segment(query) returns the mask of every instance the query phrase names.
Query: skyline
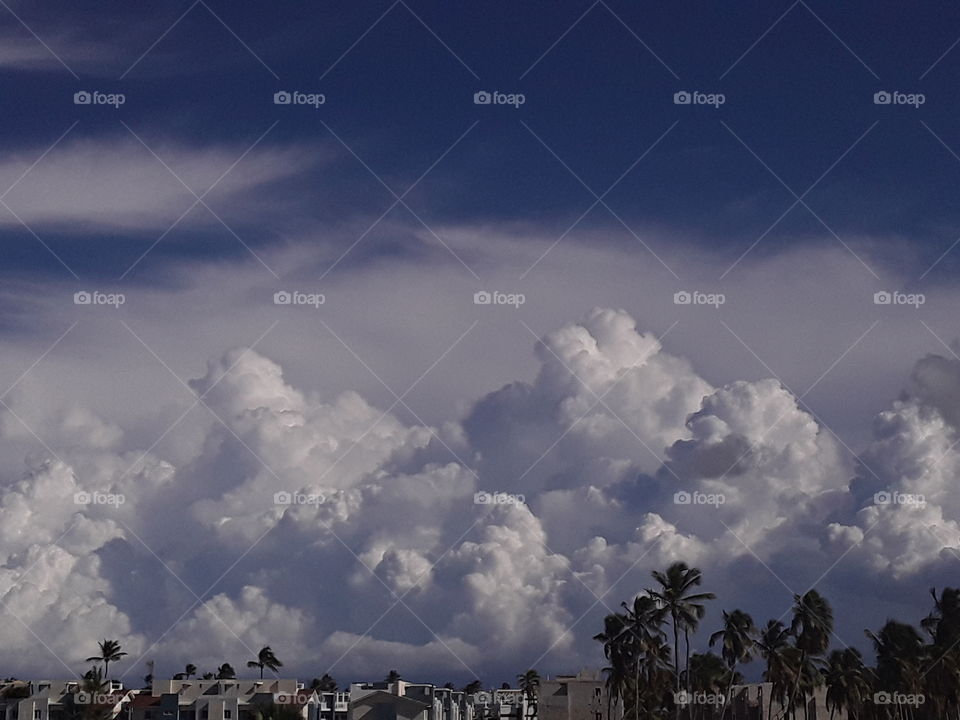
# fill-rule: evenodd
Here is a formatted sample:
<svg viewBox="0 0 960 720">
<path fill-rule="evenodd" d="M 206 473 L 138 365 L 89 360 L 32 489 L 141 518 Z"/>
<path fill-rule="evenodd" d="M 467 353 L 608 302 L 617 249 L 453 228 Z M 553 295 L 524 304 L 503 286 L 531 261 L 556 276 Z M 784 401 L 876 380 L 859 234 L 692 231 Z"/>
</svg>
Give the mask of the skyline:
<svg viewBox="0 0 960 720">
<path fill-rule="evenodd" d="M 267 644 L 281 649 L 290 669 L 306 676 L 332 664 L 357 678 L 390 670 L 457 682 L 538 668 L 544 675 L 600 666 L 602 651 L 593 640 L 609 610 L 649 585 L 650 572 L 680 559 L 702 569 L 717 596 L 703 624 L 715 630 L 723 609 L 776 618 L 812 586 L 830 598 L 846 643 L 866 650 L 862 628 L 878 628 L 889 615 L 917 623 L 927 610 L 927 588 L 949 586 L 960 564 L 960 332 L 957 327 L 960 220 L 953 201 L 960 172 L 960 14 L 952 7 L 795 2 L 657 6 L 608 0 L 453 7 L 427 0 L 240 7 L 214 0 L 179 3 L 0 2 L 0 71 L 7 99 L 0 162 L 0 607 L 0 661 L 20 663 L 24 675 L 71 664 L 90 638 L 116 638 L 132 655 L 213 666 Z"/>
</svg>

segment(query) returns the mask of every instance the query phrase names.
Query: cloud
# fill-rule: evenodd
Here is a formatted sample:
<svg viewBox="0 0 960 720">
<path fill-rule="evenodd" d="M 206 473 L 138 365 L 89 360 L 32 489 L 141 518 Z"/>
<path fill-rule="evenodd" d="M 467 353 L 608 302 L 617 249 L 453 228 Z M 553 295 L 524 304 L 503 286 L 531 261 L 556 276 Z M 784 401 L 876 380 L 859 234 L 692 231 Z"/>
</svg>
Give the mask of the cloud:
<svg viewBox="0 0 960 720">
<path fill-rule="evenodd" d="M 294 382 L 286 366 L 259 349 L 240 347 L 215 353 L 183 388 L 165 373 L 165 402 L 178 398 L 148 423 L 120 413 L 109 422 L 75 397 L 31 405 L 37 379 L 27 379 L 6 399 L 11 408 L 0 415 L 0 451 L 9 459 L 33 444 L 25 473 L 5 477 L 0 496 L 0 562 L 9 588 L 1 600 L 36 631 L 67 623 L 40 648 L 20 623 L 7 624 L 0 641 L 19 653 L 26 668 L 50 667 L 51 651 L 81 671 L 77 650 L 98 636 L 118 637 L 132 654 L 124 672 L 140 674 L 140 653 L 173 670 L 190 661 L 208 670 L 223 662 L 239 663 L 264 643 L 273 646 L 293 674 L 321 673 L 333 663 L 340 672 L 379 676 L 388 669 L 469 679 L 504 672 L 503 653 L 559 670 L 599 662 L 592 636 L 604 613 L 652 582 L 648 572 L 681 558 L 706 570 L 708 589 L 760 616 L 783 612 L 778 595 L 751 596 L 742 575 L 799 588 L 839 561 L 852 566 L 831 583 L 861 577 L 863 587 L 910 594 L 914 580 L 952 562 L 960 535 L 960 507 L 948 490 L 957 465 L 954 400 L 960 393 L 956 361 L 933 355 L 918 361 L 906 392 L 879 414 L 862 456 L 854 457 L 778 379 L 735 380 L 715 386 L 623 310 L 597 309 L 530 342 L 537 365 L 531 377 L 485 393 L 457 419 L 426 425 L 396 402 L 376 403 L 353 391 L 326 392 Z M 883 490 L 925 495 L 926 505 L 875 505 L 873 495 Z M 475 504 L 476 492 L 498 490 L 524 496 L 519 504 Z M 76 504 L 80 492 L 123 495 L 122 504 Z M 330 354 L 316 354 L 297 378 L 327 373 Z M 677 503 L 677 492 L 713 500 Z M 31 430 L 43 437 L 51 453 L 36 447 Z"/>
<path fill-rule="evenodd" d="M 13 186 L 4 200 L 11 210 L 0 213 L 0 221 L 10 226 L 19 225 L 18 217 L 32 227 L 68 230 L 76 234 L 89 234 L 109 229 L 120 231 L 168 230 L 196 201 L 196 197 L 214 188 L 204 200 L 218 215 L 229 210 L 232 220 L 252 217 L 255 208 L 263 209 L 268 198 L 263 194 L 282 181 L 304 171 L 317 162 L 317 156 L 294 147 L 274 148 L 264 145 L 252 149 L 243 145 L 193 146 L 153 138 L 148 132 L 143 138 L 150 150 L 131 135 L 78 139 L 70 135 L 43 157 L 49 146 L 39 146 L 6 156 L 0 164 L 0 184 L 4 189 Z M 180 221 L 187 225 L 213 226 L 218 220 L 200 203 Z"/>
</svg>

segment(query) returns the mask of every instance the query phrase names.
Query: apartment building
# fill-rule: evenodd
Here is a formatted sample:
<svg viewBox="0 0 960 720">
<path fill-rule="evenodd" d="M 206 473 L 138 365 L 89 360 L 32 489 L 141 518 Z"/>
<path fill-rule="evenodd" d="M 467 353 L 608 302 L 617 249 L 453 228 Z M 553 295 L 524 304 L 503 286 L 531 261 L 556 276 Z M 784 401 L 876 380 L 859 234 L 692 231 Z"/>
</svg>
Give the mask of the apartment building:
<svg viewBox="0 0 960 720">
<path fill-rule="evenodd" d="M 537 710 L 538 720 L 621 720 L 623 715 L 622 703 L 612 704 L 600 670 L 582 670 L 575 675 L 560 675 L 542 680 L 540 685 Z"/>
</svg>

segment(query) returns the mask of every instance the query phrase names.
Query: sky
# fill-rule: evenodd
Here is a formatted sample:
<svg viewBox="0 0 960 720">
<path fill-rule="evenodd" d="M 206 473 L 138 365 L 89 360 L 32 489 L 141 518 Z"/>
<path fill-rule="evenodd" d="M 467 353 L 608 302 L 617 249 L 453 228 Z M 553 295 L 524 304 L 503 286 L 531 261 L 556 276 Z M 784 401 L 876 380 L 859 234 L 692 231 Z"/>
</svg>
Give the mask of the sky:
<svg viewBox="0 0 960 720">
<path fill-rule="evenodd" d="M 960 347 L 957 329 L 960 149 L 960 12 L 951 4 L 831 3 L 425 2 L 226 3 L 0 2 L 0 67 L 6 112 L 0 125 L 0 594 L 0 664 L 4 675 L 61 677 L 83 672 L 100 638 L 118 639 L 128 653 L 115 673 L 137 683 L 152 660 L 158 674 L 244 664 L 268 644 L 285 663 L 283 674 L 377 680 L 393 667 L 410 680 L 500 683 L 533 666 L 546 675 L 602 665 L 601 619 L 653 583 L 649 573 L 680 559 L 704 570 L 704 589 L 718 594 L 692 643 L 702 652 L 724 609 L 743 608 L 759 624 L 788 614 L 795 594 L 816 586 L 835 605 L 835 647 L 865 647 L 864 631 L 892 616 L 917 623 L 929 610 L 928 588 L 950 584 L 960 567 Z"/>
</svg>

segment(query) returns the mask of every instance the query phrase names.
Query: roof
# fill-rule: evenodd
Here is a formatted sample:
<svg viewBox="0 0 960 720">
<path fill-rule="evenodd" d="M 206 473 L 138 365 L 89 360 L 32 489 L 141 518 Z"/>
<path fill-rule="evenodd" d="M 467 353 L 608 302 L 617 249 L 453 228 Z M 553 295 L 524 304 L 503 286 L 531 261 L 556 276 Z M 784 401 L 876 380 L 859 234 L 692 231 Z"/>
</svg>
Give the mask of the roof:
<svg viewBox="0 0 960 720">
<path fill-rule="evenodd" d="M 159 706 L 161 698 L 158 696 L 153 696 L 147 693 L 139 693 L 132 698 L 129 706 L 132 708 L 143 708 L 155 706 Z"/>
<path fill-rule="evenodd" d="M 395 695 L 389 692 L 381 690 L 377 690 L 353 702 L 352 704 L 375 704 L 394 703 L 402 705 L 411 705 L 419 709 L 428 709 L 432 707 L 431 704 L 419 701 L 408 697 Z"/>
</svg>

